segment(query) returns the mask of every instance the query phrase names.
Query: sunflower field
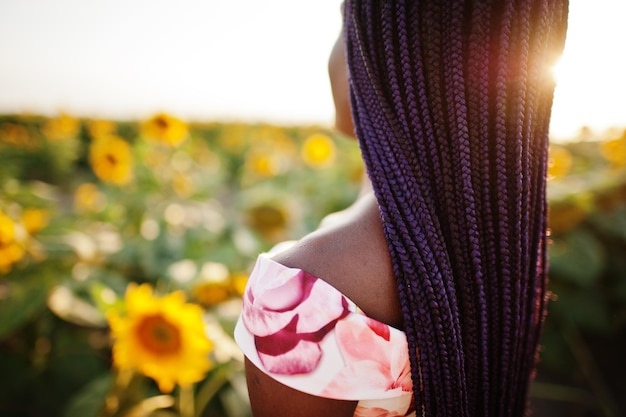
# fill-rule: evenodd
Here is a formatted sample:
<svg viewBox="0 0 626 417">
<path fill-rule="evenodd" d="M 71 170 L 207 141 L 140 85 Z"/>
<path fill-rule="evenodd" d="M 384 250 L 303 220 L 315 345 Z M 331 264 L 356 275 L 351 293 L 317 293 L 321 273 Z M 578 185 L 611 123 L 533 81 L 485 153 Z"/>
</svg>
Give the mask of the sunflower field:
<svg viewBox="0 0 626 417">
<path fill-rule="evenodd" d="M 145 121 L 82 120 L 63 113 L 54 118 L 30 115 L 0 115 L 0 415 L 10 417 L 141 417 L 241 417 L 250 416 L 241 354 L 231 337 L 247 275 L 259 253 L 284 240 L 295 239 L 314 229 L 324 215 L 348 206 L 357 195 L 363 170 L 357 142 L 320 126 L 278 126 L 262 124 L 186 122 L 168 114 L 157 114 Z M 600 138 L 582 130 L 580 140 L 552 146 L 550 152 L 550 315 L 545 328 L 539 372 L 531 394 L 540 415 L 612 416 L 626 412 L 624 403 L 626 331 L 626 132 L 617 131 Z"/>
</svg>

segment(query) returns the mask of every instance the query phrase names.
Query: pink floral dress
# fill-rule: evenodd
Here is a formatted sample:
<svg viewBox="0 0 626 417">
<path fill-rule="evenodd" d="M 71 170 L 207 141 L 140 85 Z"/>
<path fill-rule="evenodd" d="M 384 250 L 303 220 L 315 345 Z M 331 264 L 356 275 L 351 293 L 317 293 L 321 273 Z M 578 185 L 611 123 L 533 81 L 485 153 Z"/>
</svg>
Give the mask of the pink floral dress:
<svg viewBox="0 0 626 417">
<path fill-rule="evenodd" d="M 259 257 L 250 277 L 243 299 L 243 310 L 235 330 L 235 338 L 246 357 L 260 369 L 276 380 L 292 388 L 312 395 L 334 399 L 359 401 L 354 416 L 373 417 L 415 416 L 406 336 L 402 331 L 368 317 L 351 301 L 338 290 L 326 282 L 302 270 L 285 267 L 264 254 Z"/>
</svg>

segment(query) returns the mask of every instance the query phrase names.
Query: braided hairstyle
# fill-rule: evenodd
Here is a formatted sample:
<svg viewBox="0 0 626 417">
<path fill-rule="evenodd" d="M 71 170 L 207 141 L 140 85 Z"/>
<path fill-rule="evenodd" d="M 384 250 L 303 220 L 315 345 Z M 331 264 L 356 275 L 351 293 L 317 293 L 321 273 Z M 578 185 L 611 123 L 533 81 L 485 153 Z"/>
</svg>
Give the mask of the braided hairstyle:
<svg viewBox="0 0 626 417">
<path fill-rule="evenodd" d="M 546 301 L 546 203 L 545 192 L 549 119 L 554 88 L 550 68 L 563 49 L 567 22 L 568 0 L 346 0 L 344 23 L 353 117 L 363 158 L 377 197 L 397 283 L 410 356 L 416 408 L 422 416 L 523 416 L 526 410 L 528 388 L 533 372 Z"/>
</svg>

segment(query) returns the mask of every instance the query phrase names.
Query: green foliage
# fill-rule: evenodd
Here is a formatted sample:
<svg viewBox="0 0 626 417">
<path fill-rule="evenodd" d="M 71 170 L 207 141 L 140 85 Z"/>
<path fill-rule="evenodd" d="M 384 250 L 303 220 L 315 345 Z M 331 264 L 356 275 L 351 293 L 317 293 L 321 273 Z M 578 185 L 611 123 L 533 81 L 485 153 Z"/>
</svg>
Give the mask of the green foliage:
<svg viewBox="0 0 626 417">
<path fill-rule="evenodd" d="M 584 408 L 594 415 L 620 415 L 626 411 L 626 404 L 623 400 L 626 388 L 623 370 L 626 366 L 622 353 L 626 347 L 626 242 L 626 131 L 601 139 L 580 141 L 557 146 L 559 158 L 553 160 L 555 171 L 562 172 L 548 183 L 548 193 L 551 205 L 549 222 L 552 229 L 551 244 L 549 248 L 550 270 L 550 289 L 553 295 L 548 308 L 549 313 L 543 335 L 540 368 L 566 382 L 565 388 L 581 391 L 588 400 Z M 540 391 L 534 390 L 538 397 L 543 396 Z"/>
</svg>

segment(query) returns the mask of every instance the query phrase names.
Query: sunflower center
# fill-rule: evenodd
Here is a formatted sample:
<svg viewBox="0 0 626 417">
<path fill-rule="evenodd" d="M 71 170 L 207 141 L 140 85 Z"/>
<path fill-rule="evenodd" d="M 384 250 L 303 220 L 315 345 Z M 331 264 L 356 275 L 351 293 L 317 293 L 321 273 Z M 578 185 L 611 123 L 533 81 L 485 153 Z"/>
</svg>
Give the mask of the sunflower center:
<svg viewBox="0 0 626 417">
<path fill-rule="evenodd" d="M 181 347 L 181 338 L 180 329 L 173 325 L 161 315 L 146 316 L 139 324 L 137 334 L 140 342 L 146 350 L 157 355 L 164 355 L 173 354 L 179 352 Z"/>
<path fill-rule="evenodd" d="M 117 158 L 113 155 L 109 153 L 108 152 L 105 157 L 108 162 L 112 165 L 115 165 L 117 162 Z"/>
<path fill-rule="evenodd" d="M 156 126 L 161 130 L 163 131 L 167 129 L 169 126 L 169 124 L 167 120 L 163 117 L 157 117 L 154 121 Z"/>
</svg>

